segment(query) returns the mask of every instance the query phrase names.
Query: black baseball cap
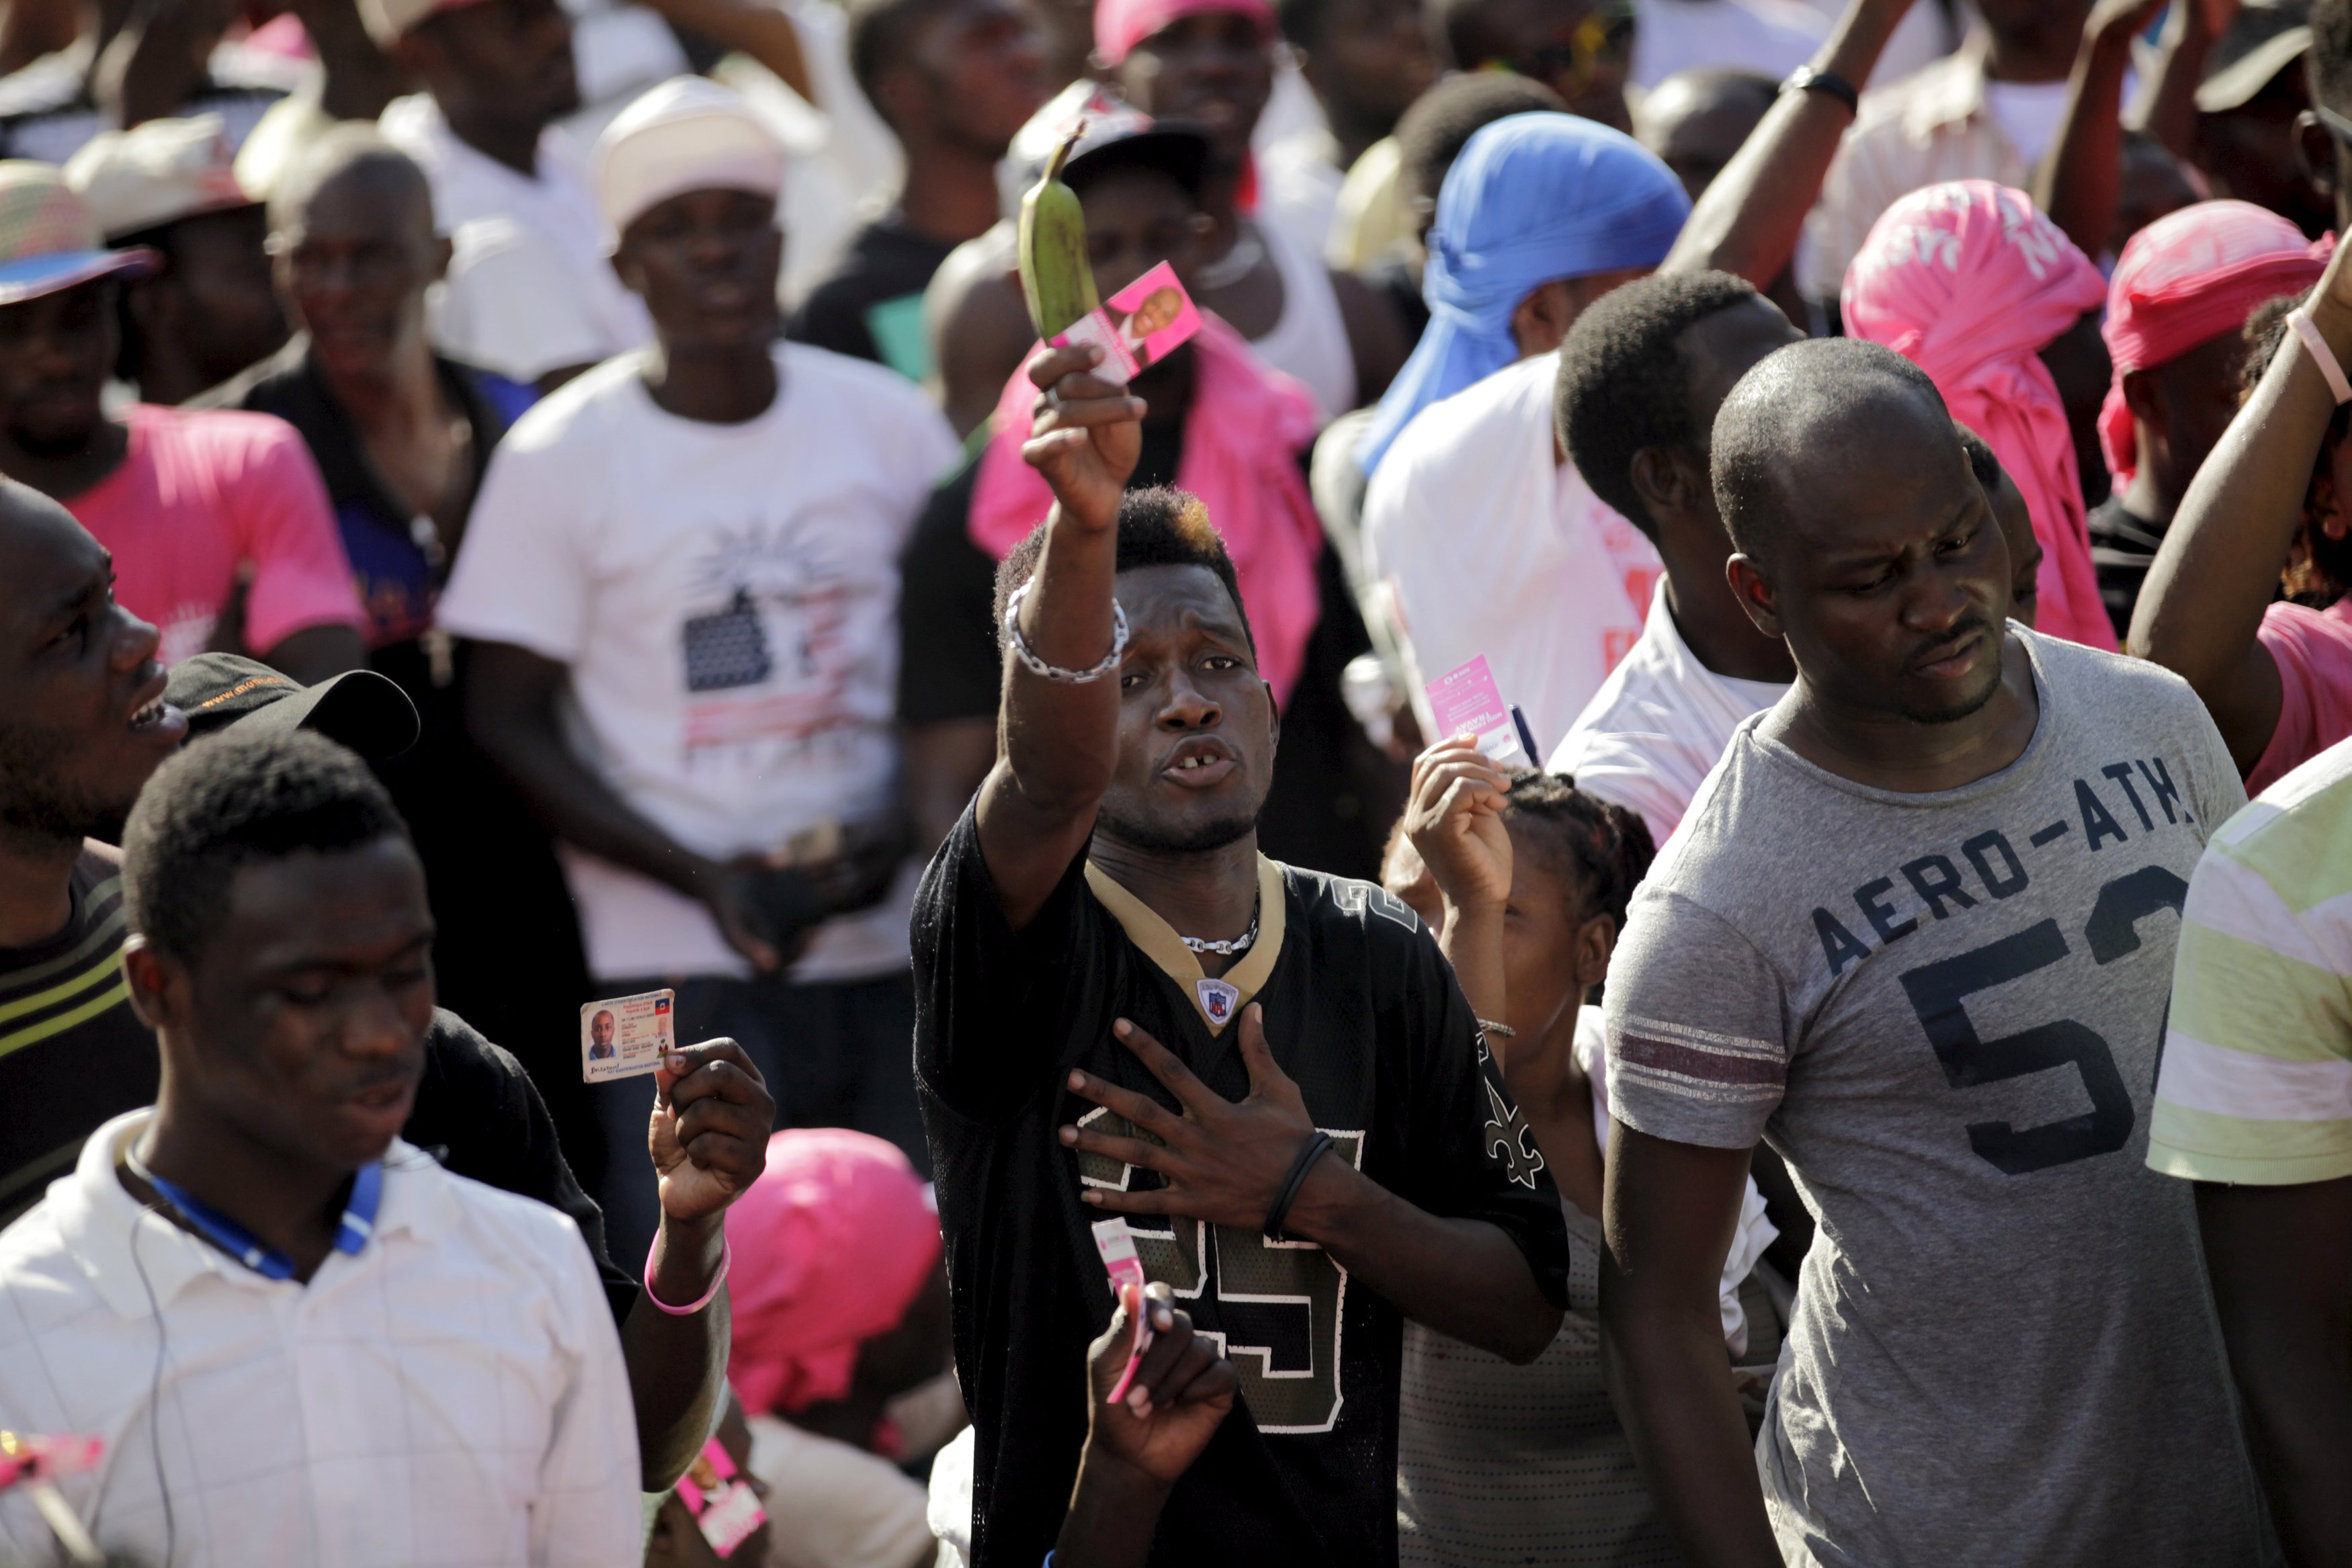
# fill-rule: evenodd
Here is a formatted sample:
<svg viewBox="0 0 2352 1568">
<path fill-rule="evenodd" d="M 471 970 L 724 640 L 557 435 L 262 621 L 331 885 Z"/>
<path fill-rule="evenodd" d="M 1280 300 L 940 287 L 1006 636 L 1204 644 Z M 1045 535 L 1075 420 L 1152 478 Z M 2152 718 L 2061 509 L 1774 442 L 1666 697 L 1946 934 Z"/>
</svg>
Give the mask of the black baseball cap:
<svg viewBox="0 0 2352 1568">
<path fill-rule="evenodd" d="M 304 728 L 341 743 L 371 761 L 383 761 L 408 750 L 419 737 L 420 721 L 414 704 L 397 684 L 371 670 L 355 670 L 308 687 L 258 661 L 214 652 L 194 656 L 169 668 L 165 699 L 186 715 L 191 740 L 240 725 L 249 733 L 289 733 Z"/>
<path fill-rule="evenodd" d="M 1143 166 L 1167 174 L 1197 201 L 1207 175 L 1213 143 L 1202 128 L 1181 120 L 1153 120 L 1097 84 L 1081 81 L 1044 107 L 1016 135 L 1008 157 L 1022 172 L 1020 183 L 1024 189 L 1038 183 L 1053 152 L 1072 131 L 1083 128 L 1081 138 L 1065 162 L 1062 177 L 1075 190 L 1115 169 Z"/>
<path fill-rule="evenodd" d="M 1183 122 L 1162 120 L 1139 129 L 1127 129 L 1098 136 L 1090 130 L 1073 151 L 1063 170 L 1062 180 L 1082 194 L 1087 184 L 1116 170 L 1142 167 L 1166 174 L 1197 202 L 1201 196 L 1212 152 L 1211 142 L 1202 130 Z"/>
</svg>

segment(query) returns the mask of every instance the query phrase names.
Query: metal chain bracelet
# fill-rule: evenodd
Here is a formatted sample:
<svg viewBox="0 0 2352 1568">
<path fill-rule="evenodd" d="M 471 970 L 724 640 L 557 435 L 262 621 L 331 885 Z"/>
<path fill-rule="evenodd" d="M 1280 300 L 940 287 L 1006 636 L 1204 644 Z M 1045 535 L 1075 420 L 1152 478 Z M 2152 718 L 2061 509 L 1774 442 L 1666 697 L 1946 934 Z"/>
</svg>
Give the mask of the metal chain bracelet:
<svg viewBox="0 0 2352 1568">
<path fill-rule="evenodd" d="M 1031 671 L 1048 681 L 1073 685 L 1091 683 L 1116 670 L 1129 639 L 1129 627 L 1122 607 L 1113 599 L 1114 635 L 1110 650 L 1097 664 L 1081 672 L 1048 664 L 1029 646 L 1018 627 L 1019 609 L 1034 583 L 1034 578 L 1014 591 L 1008 601 L 1003 624 L 1008 645 Z"/>
</svg>

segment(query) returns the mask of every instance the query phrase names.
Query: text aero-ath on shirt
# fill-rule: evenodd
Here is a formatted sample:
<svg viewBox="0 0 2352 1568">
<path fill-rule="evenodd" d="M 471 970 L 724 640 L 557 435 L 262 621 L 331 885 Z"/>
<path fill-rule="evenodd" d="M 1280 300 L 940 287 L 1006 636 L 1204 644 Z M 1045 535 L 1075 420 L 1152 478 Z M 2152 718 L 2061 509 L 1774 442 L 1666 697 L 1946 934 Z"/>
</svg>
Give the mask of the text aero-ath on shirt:
<svg viewBox="0 0 2352 1568">
<path fill-rule="evenodd" d="M 2152 1568 L 2234 1568 L 2262 1562 L 2263 1524 L 2200 1266 L 2189 1187 L 2145 1169 L 2153 1089 L 2182 904 L 2205 841 L 2244 799 L 2228 754 L 2195 695 L 2168 671 L 2010 627 L 2032 661 L 2041 710 L 2032 740 L 2011 766 L 1955 790 L 1907 795 L 1860 786 L 1807 762 L 1766 732 L 1767 714 L 1745 724 L 1633 902 L 1605 1001 L 1612 1110 L 1624 1124 L 1665 1140 L 1726 1148 L 1769 1140 L 1820 1222 L 1758 1453 L 1782 1552 L 1803 1563 L 2132 1563 Z"/>
</svg>

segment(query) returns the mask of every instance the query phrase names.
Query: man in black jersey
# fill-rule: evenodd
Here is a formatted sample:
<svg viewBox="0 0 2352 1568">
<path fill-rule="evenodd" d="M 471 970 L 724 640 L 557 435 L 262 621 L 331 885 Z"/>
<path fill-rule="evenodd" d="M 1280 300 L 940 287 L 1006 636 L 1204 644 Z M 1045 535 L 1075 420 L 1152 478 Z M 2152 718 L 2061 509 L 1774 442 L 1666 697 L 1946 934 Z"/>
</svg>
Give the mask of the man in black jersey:
<svg viewBox="0 0 2352 1568">
<path fill-rule="evenodd" d="M 1255 822 L 1271 775 L 1278 726 L 1227 556 L 1196 501 L 1174 491 L 1121 492 L 1139 454 L 1141 402 L 1090 376 L 1097 350 L 1043 353 L 1030 373 L 1045 389 L 1025 456 L 1054 486 L 1053 513 L 1001 570 L 999 625 L 1004 628 L 1003 753 L 932 864 L 916 908 L 917 1069 L 933 1152 L 954 1301 L 958 1365 L 976 1427 L 975 1568 L 1034 1568 L 1055 1541 L 1085 1432 L 1084 1353 L 1113 1306 L 1090 1225 L 1128 1216 L 1142 1261 L 1240 1373 L 1241 1399 L 1162 1515 L 1154 1562 L 1360 1565 L 1394 1561 L 1396 1409 L 1403 1315 L 1515 1359 L 1533 1359 L 1558 1329 L 1567 1253 L 1557 1198 L 1433 939 L 1402 904 L 1376 887 L 1285 867 L 1258 855 Z"/>
</svg>

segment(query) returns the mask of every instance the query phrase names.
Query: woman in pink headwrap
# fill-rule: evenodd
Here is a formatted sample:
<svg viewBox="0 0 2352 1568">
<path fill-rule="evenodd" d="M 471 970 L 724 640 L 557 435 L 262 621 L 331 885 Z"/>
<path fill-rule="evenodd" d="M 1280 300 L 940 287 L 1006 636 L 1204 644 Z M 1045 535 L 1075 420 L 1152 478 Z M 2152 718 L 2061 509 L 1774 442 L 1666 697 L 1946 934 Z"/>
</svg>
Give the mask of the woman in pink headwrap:
<svg viewBox="0 0 2352 1568">
<path fill-rule="evenodd" d="M 950 1361 L 950 1323 L 939 1219 L 904 1154 L 887 1141 L 844 1128 L 778 1132 L 769 1142 L 765 1172 L 727 1213 L 732 1336 L 728 1376 L 751 1420 L 751 1468 L 770 1488 L 776 1563 L 904 1568 L 936 1551 L 926 1519 L 924 1490 L 895 1468 L 906 1447 L 888 1412 L 891 1401 L 940 1375 Z"/>
<path fill-rule="evenodd" d="M 2101 305 L 2105 285 L 2088 259 L 2021 192 L 1979 179 L 1930 185 L 1898 201 L 1875 223 L 1846 276 L 1841 302 L 1845 326 L 1853 335 L 1886 345 L 1919 365 L 1935 382 L 1954 419 L 1983 434 L 2024 497 L 2044 557 L 2039 576 L 2039 630 L 2107 649 L 2118 642 L 2098 594 L 2085 525 L 2077 462 L 2059 391 L 2038 352 Z"/>
</svg>

